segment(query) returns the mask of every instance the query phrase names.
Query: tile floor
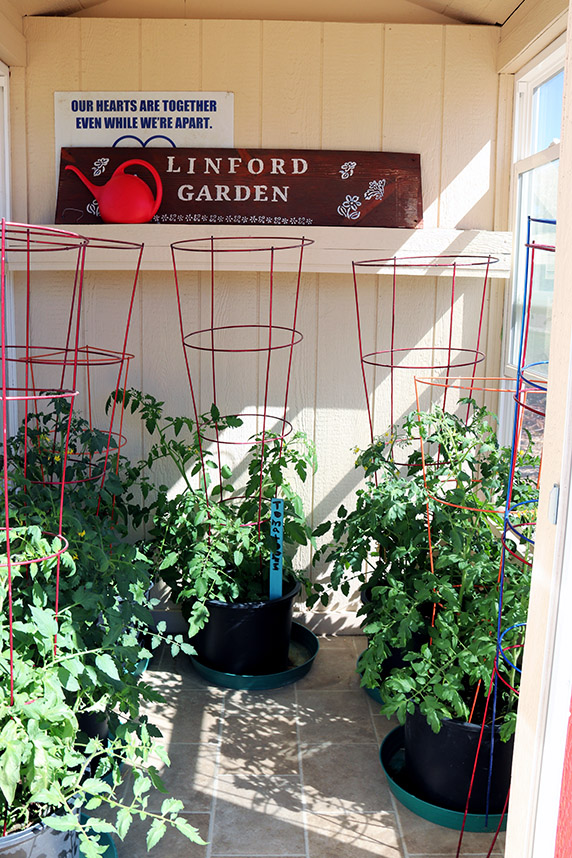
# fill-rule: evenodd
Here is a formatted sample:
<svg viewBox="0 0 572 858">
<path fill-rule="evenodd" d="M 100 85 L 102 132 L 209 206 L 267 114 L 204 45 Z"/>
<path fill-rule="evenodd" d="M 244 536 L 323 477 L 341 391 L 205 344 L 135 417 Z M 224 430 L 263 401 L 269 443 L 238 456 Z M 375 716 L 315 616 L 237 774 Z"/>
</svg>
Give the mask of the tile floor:
<svg viewBox="0 0 572 858">
<path fill-rule="evenodd" d="M 355 670 L 356 658 L 363 648 L 363 637 L 320 637 L 320 649 L 310 673 L 296 684 L 268 692 L 244 692 L 210 686 L 196 674 L 187 656 L 172 659 L 168 651 L 152 663 L 144 678 L 164 693 L 167 703 L 153 706 L 148 714 L 162 731 L 173 764 L 161 774 L 170 792 L 184 801 L 189 820 L 208 843 L 207 847 L 195 845 L 176 833 L 169 832 L 150 854 L 158 858 L 396 858 L 456 858 L 459 833 L 421 820 L 401 805 L 390 793 L 377 755 L 381 740 L 394 725 L 376 712 L 378 707 L 360 687 Z M 147 854 L 142 833 L 135 826 L 118 849 L 119 858 L 142 858 Z M 461 855 L 485 858 L 493 837 L 472 833 L 464 836 Z M 501 834 L 492 855 L 503 855 L 503 841 Z"/>
</svg>

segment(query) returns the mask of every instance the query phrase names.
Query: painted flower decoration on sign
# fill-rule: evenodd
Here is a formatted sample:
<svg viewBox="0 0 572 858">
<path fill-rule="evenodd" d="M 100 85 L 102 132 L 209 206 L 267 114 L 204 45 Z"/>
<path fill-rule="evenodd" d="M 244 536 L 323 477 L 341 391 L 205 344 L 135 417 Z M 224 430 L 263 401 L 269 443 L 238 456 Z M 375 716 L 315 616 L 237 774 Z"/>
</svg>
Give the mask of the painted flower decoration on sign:
<svg viewBox="0 0 572 858">
<path fill-rule="evenodd" d="M 357 163 L 353 161 L 348 161 L 341 166 L 339 171 L 342 179 L 346 179 L 352 176 L 357 165 Z"/>
<path fill-rule="evenodd" d="M 364 198 L 367 200 L 374 199 L 381 200 L 384 195 L 386 182 L 386 178 L 381 180 L 373 181 L 369 182 L 369 187 L 364 193 Z"/>
<path fill-rule="evenodd" d="M 347 195 L 344 202 L 337 208 L 337 212 L 343 217 L 350 219 L 358 219 L 361 213 L 357 210 L 361 205 L 361 203 L 358 196 Z"/>
<path fill-rule="evenodd" d="M 106 167 L 109 162 L 109 158 L 99 158 L 94 162 L 92 170 L 94 177 L 100 175 L 105 171 Z"/>
</svg>

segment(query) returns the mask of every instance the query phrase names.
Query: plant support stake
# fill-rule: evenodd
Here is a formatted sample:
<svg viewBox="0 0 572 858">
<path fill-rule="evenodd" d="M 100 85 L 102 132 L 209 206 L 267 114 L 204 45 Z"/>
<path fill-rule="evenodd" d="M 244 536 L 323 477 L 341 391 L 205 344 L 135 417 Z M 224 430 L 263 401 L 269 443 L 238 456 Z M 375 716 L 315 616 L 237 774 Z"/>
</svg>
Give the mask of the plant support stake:
<svg viewBox="0 0 572 858">
<path fill-rule="evenodd" d="M 272 553 L 270 560 L 269 591 L 269 599 L 276 599 L 282 596 L 283 542 L 283 529 L 284 503 L 283 499 L 273 498 L 271 501 L 271 510 L 270 533 L 277 541 L 277 547 L 276 551 Z"/>
</svg>

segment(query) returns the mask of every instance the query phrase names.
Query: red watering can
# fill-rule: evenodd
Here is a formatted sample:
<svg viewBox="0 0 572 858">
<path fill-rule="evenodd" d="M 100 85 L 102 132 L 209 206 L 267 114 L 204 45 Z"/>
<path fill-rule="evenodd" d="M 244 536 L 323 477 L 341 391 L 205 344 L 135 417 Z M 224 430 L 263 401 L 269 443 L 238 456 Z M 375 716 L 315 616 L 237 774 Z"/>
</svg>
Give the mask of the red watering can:
<svg viewBox="0 0 572 858">
<path fill-rule="evenodd" d="M 66 169 L 75 172 L 97 200 L 102 220 L 107 223 L 144 223 L 150 221 L 156 213 L 161 203 L 163 190 L 160 177 L 154 166 L 143 160 L 133 159 L 125 162 L 116 169 L 105 185 L 97 186 L 92 184 L 81 172 L 78 168 L 72 165 L 67 165 Z M 154 177 L 156 185 L 156 196 L 154 197 L 148 185 L 135 175 L 125 173 L 125 168 L 134 165 L 139 165 L 147 168 Z"/>
</svg>

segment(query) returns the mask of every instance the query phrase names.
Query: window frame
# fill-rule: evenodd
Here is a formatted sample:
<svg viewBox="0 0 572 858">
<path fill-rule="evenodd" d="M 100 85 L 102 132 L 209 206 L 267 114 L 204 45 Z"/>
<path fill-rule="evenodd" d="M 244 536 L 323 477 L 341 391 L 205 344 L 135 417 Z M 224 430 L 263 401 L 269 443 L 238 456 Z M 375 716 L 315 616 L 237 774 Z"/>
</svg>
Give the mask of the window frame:
<svg viewBox="0 0 572 858">
<path fill-rule="evenodd" d="M 10 68 L 0 60 L 0 217 L 10 221 L 12 204 L 11 193 L 10 120 Z M 5 271 L 5 321 L 7 342 L 16 342 L 15 329 L 15 319 L 13 277 L 11 271 Z M 17 402 L 11 399 L 7 405 L 7 433 L 15 432 L 18 424 L 18 415 Z M 15 362 L 10 361 L 7 365 L 7 383 L 9 387 L 15 387 L 17 383 L 17 375 Z"/>
<path fill-rule="evenodd" d="M 0 61 L 0 216 L 10 220 L 11 216 L 11 174 L 10 151 L 10 112 L 9 107 L 10 85 L 10 68 Z"/>
</svg>

